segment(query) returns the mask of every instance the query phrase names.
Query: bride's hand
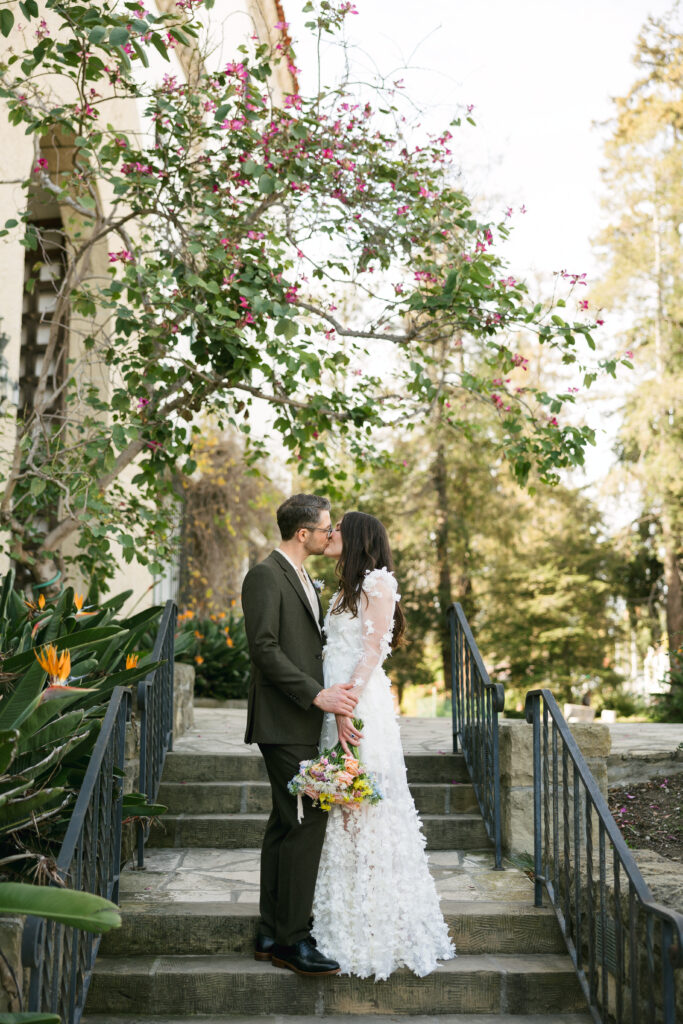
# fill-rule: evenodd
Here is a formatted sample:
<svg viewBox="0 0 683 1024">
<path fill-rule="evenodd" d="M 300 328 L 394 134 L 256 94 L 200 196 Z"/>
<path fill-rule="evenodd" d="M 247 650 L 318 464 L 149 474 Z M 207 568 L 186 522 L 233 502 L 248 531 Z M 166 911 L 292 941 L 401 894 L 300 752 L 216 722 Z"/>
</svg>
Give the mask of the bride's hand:
<svg viewBox="0 0 683 1024">
<path fill-rule="evenodd" d="M 349 745 L 357 746 L 359 740 L 363 738 L 363 734 L 354 727 L 352 718 L 342 715 L 335 715 L 339 740 L 344 751 L 347 755 L 352 756 Z"/>
<path fill-rule="evenodd" d="M 312 703 L 323 711 L 343 715 L 347 715 L 352 713 L 359 699 L 353 692 L 353 683 L 338 683 L 326 689 L 321 689 L 314 699 Z"/>
</svg>

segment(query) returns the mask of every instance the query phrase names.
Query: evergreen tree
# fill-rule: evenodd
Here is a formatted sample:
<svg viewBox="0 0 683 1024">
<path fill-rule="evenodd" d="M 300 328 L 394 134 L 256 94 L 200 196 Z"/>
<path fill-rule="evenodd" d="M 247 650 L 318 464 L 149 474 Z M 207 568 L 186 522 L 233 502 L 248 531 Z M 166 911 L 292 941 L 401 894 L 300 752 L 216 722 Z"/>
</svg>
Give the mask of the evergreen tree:
<svg viewBox="0 0 683 1024">
<path fill-rule="evenodd" d="M 681 652 L 683 645 L 683 597 L 681 574 L 683 523 L 683 485 L 680 469 L 683 429 L 681 398 L 683 391 L 683 254 L 680 241 L 683 218 L 683 34 L 679 3 L 664 19 L 649 18 L 638 38 L 634 62 L 640 76 L 626 95 L 616 100 L 612 133 L 606 146 L 605 182 L 607 223 L 598 240 L 605 254 L 605 273 L 593 297 L 599 304 L 616 311 L 628 323 L 622 334 L 627 357 L 634 360 L 638 380 L 625 402 L 618 447 L 621 466 L 638 486 L 642 508 L 639 519 L 652 524 L 661 548 L 663 602 L 672 681 L 682 685 Z"/>
</svg>

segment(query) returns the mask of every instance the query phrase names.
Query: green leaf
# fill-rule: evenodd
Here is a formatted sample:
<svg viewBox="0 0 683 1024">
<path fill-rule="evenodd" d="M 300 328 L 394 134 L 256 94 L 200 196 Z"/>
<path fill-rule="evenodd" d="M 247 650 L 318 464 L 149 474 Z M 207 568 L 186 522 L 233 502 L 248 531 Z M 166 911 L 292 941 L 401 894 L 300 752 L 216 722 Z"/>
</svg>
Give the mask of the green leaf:
<svg viewBox="0 0 683 1024">
<path fill-rule="evenodd" d="M 2 8 L 0 11 L 0 33 L 5 37 L 9 36 L 14 24 L 14 16 L 13 12 L 6 8 Z"/>
<path fill-rule="evenodd" d="M 0 731 L 0 775 L 5 774 L 16 754 L 20 735 L 19 731 L 15 729 Z"/>
<path fill-rule="evenodd" d="M 0 806 L 0 834 L 10 832 L 29 824 L 32 820 L 37 811 L 53 811 L 58 809 L 62 801 L 64 790 L 61 786 L 48 789 L 44 789 L 19 799 L 10 801 Z M 3 912 L 0 904 L 0 913 Z"/>
<path fill-rule="evenodd" d="M 123 817 L 158 817 L 167 811 L 167 807 L 160 804 L 150 804 L 147 799 L 146 795 L 138 792 L 132 792 L 124 795 L 122 803 L 123 805 Z"/>
<path fill-rule="evenodd" d="M 91 30 L 88 38 L 90 43 L 94 45 L 100 44 L 104 39 L 106 37 L 107 31 L 106 27 L 102 25 L 98 25 Z"/>
<path fill-rule="evenodd" d="M 157 33 L 153 33 L 149 40 L 165 61 L 170 62 L 170 58 L 166 47 L 161 37 Z"/>
<path fill-rule="evenodd" d="M 276 181 L 270 174 L 262 174 L 258 181 L 258 188 L 260 193 L 267 194 L 271 194 L 275 191 Z"/>
<path fill-rule="evenodd" d="M 38 5 L 36 0 L 22 0 L 19 5 L 21 10 L 25 17 L 29 20 L 33 17 L 38 17 L 39 13 Z"/>
<path fill-rule="evenodd" d="M 129 41 L 129 34 L 128 29 L 122 26 L 111 29 L 109 36 L 109 44 L 112 46 L 123 46 Z"/>
<path fill-rule="evenodd" d="M 45 1012 L 27 1012 L 7 1013 L 3 1013 L 1 1019 L 1 1024 L 61 1024 L 61 1019 L 59 1015 Z"/>
<path fill-rule="evenodd" d="M 69 926 L 96 933 L 102 933 L 121 926 L 121 916 L 115 904 L 97 895 L 63 888 L 38 886 L 21 883 L 6 882 L 0 884 L 0 914 L 23 915 L 33 915 L 54 920 Z"/>
<path fill-rule="evenodd" d="M 39 702 L 46 675 L 40 664 L 34 658 L 33 663 L 21 680 L 10 697 L 0 702 L 0 729 L 17 728 L 28 716 Z"/>
</svg>

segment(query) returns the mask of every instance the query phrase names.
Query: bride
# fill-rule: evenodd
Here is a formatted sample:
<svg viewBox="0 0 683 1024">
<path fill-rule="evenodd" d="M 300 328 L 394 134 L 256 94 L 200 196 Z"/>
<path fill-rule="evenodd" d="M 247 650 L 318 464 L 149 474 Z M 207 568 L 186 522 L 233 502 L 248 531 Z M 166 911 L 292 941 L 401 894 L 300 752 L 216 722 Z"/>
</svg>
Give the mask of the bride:
<svg viewBox="0 0 683 1024">
<path fill-rule="evenodd" d="M 383 669 L 383 661 L 400 642 L 406 629 L 386 529 L 375 517 L 359 512 L 346 513 L 333 531 L 324 554 L 338 558 L 336 571 L 341 583 L 325 618 L 324 685 L 352 681 L 359 698 L 354 715 L 363 721 L 362 734 L 354 731 L 352 718 L 325 714 L 320 748 L 333 746 L 339 738 L 346 749 L 349 743 L 358 746 L 360 760 L 377 779 L 384 798 L 378 804 L 348 808 L 337 805 L 331 809 L 315 890 L 312 934 L 321 953 L 339 962 L 342 972 L 382 980 L 404 965 L 421 977 L 436 969 L 438 960 L 455 956 L 428 865 L 421 823 L 408 787 L 397 718 L 394 712 L 389 680 Z"/>
</svg>

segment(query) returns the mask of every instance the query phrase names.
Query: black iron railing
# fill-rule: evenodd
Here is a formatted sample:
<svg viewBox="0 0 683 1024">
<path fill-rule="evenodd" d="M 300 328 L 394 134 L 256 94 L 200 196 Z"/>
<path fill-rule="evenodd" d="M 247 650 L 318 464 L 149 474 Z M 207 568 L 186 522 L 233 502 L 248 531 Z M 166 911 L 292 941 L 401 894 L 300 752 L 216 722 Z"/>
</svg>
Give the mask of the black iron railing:
<svg viewBox="0 0 683 1024">
<path fill-rule="evenodd" d="M 448 610 L 451 656 L 453 753 L 462 751 L 486 829 L 495 849 L 495 868 L 500 869 L 502 865 L 498 714 L 504 707 L 504 690 L 501 684 L 491 682 L 460 604 L 454 603 Z"/>
<path fill-rule="evenodd" d="M 157 797 L 167 751 L 172 749 L 173 727 L 174 646 L 178 606 L 170 599 L 165 606 L 152 654 L 152 662 L 161 661 L 145 679 L 137 685 L 137 704 L 140 715 L 140 758 L 139 791 L 145 795 L 149 803 L 154 803 Z M 137 826 L 137 838 L 138 868 L 144 867 L 144 845 L 149 835 L 150 819 L 140 819 Z"/>
<path fill-rule="evenodd" d="M 115 687 L 87 768 L 56 863 L 56 869 L 65 886 L 101 896 L 118 903 L 122 823 L 123 773 L 126 724 L 129 716 L 131 699 L 130 691 L 122 687 Z M 28 1010 L 58 1013 L 66 1024 L 78 1024 L 84 1007 L 91 974 L 100 941 L 99 935 L 30 915 L 25 922 L 22 940 L 22 962 L 31 969 Z"/>
<path fill-rule="evenodd" d="M 543 887 L 552 903 L 591 1012 L 595 1022 L 674 1024 L 682 1018 L 676 1014 L 675 968 L 683 966 L 683 915 L 656 903 L 550 690 L 540 689 L 527 693 L 525 714 L 533 729 L 535 905 L 541 907 Z"/>
</svg>

